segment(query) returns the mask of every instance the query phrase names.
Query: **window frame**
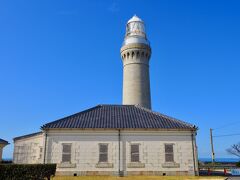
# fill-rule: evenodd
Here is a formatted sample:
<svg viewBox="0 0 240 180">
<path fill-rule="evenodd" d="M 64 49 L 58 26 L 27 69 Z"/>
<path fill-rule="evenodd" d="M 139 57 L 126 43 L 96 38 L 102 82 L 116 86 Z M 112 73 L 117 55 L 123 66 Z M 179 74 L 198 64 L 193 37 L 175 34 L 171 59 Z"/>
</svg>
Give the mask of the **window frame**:
<svg viewBox="0 0 240 180">
<path fill-rule="evenodd" d="M 108 163 L 109 158 L 108 157 L 108 149 L 109 151 L 108 145 L 110 144 L 106 143 L 99 143 L 99 157 L 98 162 L 101 163 Z M 101 146 L 106 146 L 106 152 L 101 152 Z M 103 155 L 105 155 L 106 159 L 106 162 L 105 160 L 103 161 L 101 157 Z"/>
<path fill-rule="evenodd" d="M 174 161 L 174 144 L 169 143 L 165 143 L 167 144 L 164 144 L 165 158 L 165 162 L 168 163 L 173 163 Z M 167 152 L 167 150 L 166 152 L 167 146 L 171 146 L 172 150 L 171 152 Z M 171 160 L 168 160 L 167 156 L 168 156 L 171 155 Z"/>
<path fill-rule="evenodd" d="M 64 163 L 71 163 L 72 153 L 72 144 L 70 143 L 62 143 L 62 161 L 61 162 Z M 64 145 L 70 146 L 70 152 L 64 152 Z M 65 155 L 70 155 L 69 161 L 63 161 L 64 160 L 63 156 Z"/>
<path fill-rule="evenodd" d="M 130 144 L 130 162 L 133 163 L 139 163 L 140 161 L 140 144 L 138 143 L 134 143 Z M 138 146 L 138 152 L 132 152 L 132 146 Z M 138 155 L 137 158 L 138 156 L 138 161 L 133 161 L 133 156 L 131 155 Z"/>
<path fill-rule="evenodd" d="M 41 145 L 39 148 L 39 159 L 42 159 L 43 151 L 43 147 Z"/>
</svg>

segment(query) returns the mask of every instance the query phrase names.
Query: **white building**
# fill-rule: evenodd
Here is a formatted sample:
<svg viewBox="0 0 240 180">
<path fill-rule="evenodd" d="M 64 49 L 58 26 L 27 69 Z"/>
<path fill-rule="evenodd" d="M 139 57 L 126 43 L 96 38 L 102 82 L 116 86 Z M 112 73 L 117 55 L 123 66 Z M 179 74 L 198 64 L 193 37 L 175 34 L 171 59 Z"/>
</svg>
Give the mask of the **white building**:
<svg viewBox="0 0 240 180">
<path fill-rule="evenodd" d="M 193 125 L 187 123 L 151 110 L 151 104 L 149 74 L 149 61 L 151 53 L 151 49 L 146 36 L 144 24 L 142 20 L 135 16 L 128 21 L 126 34 L 121 53 L 124 67 L 123 98 L 123 105 L 99 105 L 94 107 L 72 115 L 46 124 L 41 127 L 41 132 L 14 138 L 14 163 L 57 163 L 57 174 L 70 175 L 198 175 L 198 161 L 196 143 L 196 138 L 197 128 Z"/>
<path fill-rule="evenodd" d="M 9 144 L 6 140 L 0 139 L 0 164 L 2 162 L 2 158 L 3 150 L 4 147 Z"/>
</svg>

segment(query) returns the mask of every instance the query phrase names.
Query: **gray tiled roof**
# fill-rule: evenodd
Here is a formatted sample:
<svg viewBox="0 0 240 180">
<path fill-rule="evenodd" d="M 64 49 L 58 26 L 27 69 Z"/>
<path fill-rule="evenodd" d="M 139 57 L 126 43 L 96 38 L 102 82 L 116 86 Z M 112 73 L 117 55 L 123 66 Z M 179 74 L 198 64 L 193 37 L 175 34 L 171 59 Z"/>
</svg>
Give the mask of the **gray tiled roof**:
<svg viewBox="0 0 240 180">
<path fill-rule="evenodd" d="M 42 134 L 42 132 L 35 132 L 37 133 L 33 133 L 21 136 L 17 137 L 16 137 L 12 140 L 15 140 L 13 141 L 26 138 L 31 137 Z"/>
<path fill-rule="evenodd" d="M 46 124 L 42 126 L 42 129 L 63 128 L 93 128 L 116 129 L 143 129 L 147 128 L 152 129 L 161 129 L 196 130 L 197 128 L 193 125 L 159 113 L 150 110 L 139 106 L 133 105 L 99 105 L 94 107 L 78 113 L 72 115 Z"/>
<path fill-rule="evenodd" d="M 0 140 L 0 144 L 9 144 L 8 141 L 1 139 Z"/>
</svg>

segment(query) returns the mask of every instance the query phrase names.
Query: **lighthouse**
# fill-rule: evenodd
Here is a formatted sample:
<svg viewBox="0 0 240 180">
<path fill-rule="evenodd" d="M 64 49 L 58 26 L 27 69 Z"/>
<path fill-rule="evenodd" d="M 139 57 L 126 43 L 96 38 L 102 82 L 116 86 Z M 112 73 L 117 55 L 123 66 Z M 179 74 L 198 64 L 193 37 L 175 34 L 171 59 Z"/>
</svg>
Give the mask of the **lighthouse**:
<svg viewBox="0 0 240 180">
<path fill-rule="evenodd" d="M 127 23 L 126 28 L 126 32 L 123 44 L 120 51 L 123 64 L 123 105 L 138 105 L 146 108 L 151 109 L 151 100 L 150 87 L 149 66 L 149 62 L 151 55 L 151 49 L 150 44 L 147 38 L 145 28 L 144 22 L 138 17 L 135 14 Z"/>
</svg>

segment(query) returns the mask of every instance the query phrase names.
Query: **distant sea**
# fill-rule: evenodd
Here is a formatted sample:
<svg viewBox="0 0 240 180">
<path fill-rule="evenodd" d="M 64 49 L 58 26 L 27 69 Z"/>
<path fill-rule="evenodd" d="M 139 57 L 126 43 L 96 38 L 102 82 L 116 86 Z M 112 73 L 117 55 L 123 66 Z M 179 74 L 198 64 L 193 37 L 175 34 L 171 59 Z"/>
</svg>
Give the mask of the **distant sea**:
<svg viewBox="0 0 240 180">
<path fill-rule="evenodd" d="M 218 162 L 239 162 L 240 160 L 240 158 L 216 158 L 215 161 Z M 199 161 L 206 162 L 210 162 L 213 160 L 210 158 L 199 158 Z"/>
</svg>

